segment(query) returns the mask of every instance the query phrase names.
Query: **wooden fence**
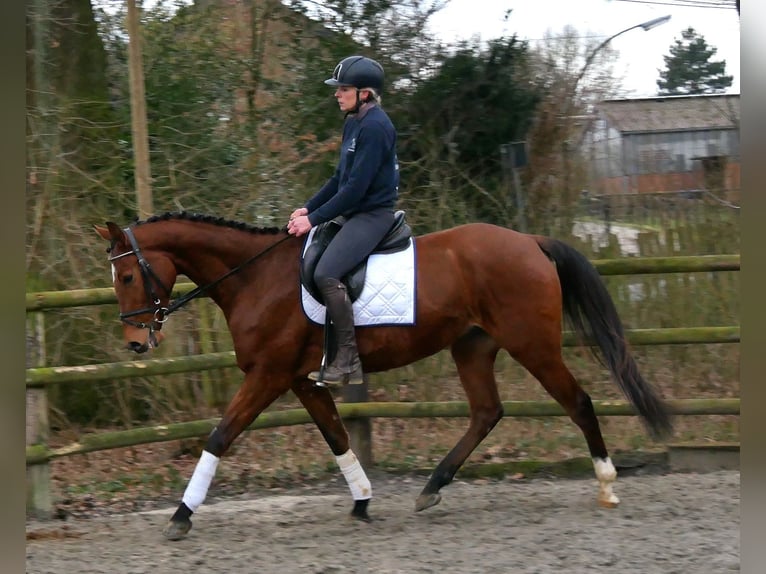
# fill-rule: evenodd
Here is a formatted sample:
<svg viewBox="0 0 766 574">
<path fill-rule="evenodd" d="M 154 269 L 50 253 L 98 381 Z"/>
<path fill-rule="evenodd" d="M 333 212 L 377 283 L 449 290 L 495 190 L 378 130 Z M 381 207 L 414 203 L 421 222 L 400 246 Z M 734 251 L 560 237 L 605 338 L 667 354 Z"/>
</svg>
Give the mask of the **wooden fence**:
<svg viewBox="0 0 766 574">
<path fill-rule="evenodd" d="M 207 370 L 235 366 L 234 352 L 222 352 L 190 356 L 77 366 L 35 367 L 26 369 L 27 407 L 26 442 L 27 484 L 27 512 L 42 518 L 48 517 L 52 507 L 49 462 L 55 458 L 96 451 L 207 435 L 218 421 L 212 419 L 84 435 L 75 443 L 55 449 L 48 448 L 48 406 L 45 388 L 49 385 L 74 382 L 88 384 L 100 381 Z M 369 464 L 372 459 L 371 417 L 413 418 L 418 417 L 466 417 L 469 413 L 467 402 L 401 403 L 397 402 L 367 403 L 367 384 L 344 388 L 344 402 L 337 406 L 351 433 L 352 446 L 363 464 Z M 740 255 L 699 256 L 615 259 L 592 261 L 601 275 L 630 275 L 687 272 L 739 271 Z M 653 345 L 735 343 L 740 341 L 739 326 L 627 330 L 626 335 L 632 345 Z M 27 293 L 28 328 L 35 328 L 37 319 L 44 310 L 116 303 L 112 288 L 100 288 L 55 292 Z M 668 401 L 672 412 L 681 415 L 739 415 L 740 399 L 686 399 Z M 561 416 L 565 413 L 555 401 L 505 401 L 504 416 L 523 417 Z M 247 430 L 311 423 L 311 418 L 303 408 L 283 411 L 263 413 Z M 598 416 L 631 416 L 636 414 L 626 401 L 593 401 Z M 173 296 L 177 297 L 193 288 L 189 282 L 176 285 Z M 573 347 L 576 343 L 571 333 L 564 333 L 564 345 Z"/>
</svg>

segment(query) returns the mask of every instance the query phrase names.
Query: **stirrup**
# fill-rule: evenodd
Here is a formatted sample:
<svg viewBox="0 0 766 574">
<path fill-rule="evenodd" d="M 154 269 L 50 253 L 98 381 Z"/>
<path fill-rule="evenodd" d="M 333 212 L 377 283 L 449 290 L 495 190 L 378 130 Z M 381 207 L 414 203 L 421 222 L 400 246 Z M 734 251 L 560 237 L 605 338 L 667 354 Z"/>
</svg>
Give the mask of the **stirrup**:
<svg viewBox="0 0 766 574">
<path fill-rule="evenodd" d="M 316 386 L 323 387 L 331 387 L 340 388 L 347 384 L 354 385 L 364 384 L 364 375 L 361 367 L 350 373 L 342 373 L 338 379 L 334 378 L 327 381 L 325 368 L 318 371 L 313 371 L 308 374 L 308 378 L 316 382 Z"/>
</svg>

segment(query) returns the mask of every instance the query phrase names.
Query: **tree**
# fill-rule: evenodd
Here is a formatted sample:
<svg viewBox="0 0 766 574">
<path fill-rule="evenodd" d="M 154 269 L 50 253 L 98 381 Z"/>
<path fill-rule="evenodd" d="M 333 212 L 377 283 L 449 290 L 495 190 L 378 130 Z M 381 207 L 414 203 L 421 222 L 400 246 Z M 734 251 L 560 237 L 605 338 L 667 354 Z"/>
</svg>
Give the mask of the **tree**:
<svg viewBox="0 0 766 574">
<path fill-rule="evenodd" d="M 72 253 L 80 232 L 74 223 L 77 214 L 91 214 L 107 201 L 112 212 L 119 211 L 119 203 L 100 191 L 114 188 L 116 177 L 113 165 L 119 132 L 114 111 L 111 106 L 109 85 L 106 78 L 107 56 L 98 32 L 90 0 L 36 0 L 27 4 L 27 105 L 26 110 L 27 142 L 26 153 L 28 174 L 26 194 L 27 216 L 27 278 L 45 289 L 84 284 L 82 262 Z"/>
<path fill-rule="evenodd" d="M 717 48 L 708 45 L 703 36 L 698 33 L 690 26 L 682 32 L 682 39 L 676 39 L 674 44 L 670 48 L 670 54 L 663 56 L 667 68 L 660 71 L 660 77 L 657 81 L 659 95 L 682 95 L 712 93 L 723 93 L 732 83 L 733 77 L 725 74 L 726 60 L 716 61 L 711 61 L 711 57 L 717 52 Z"/>
<path fill-rule="evenodd" d="M 439 219 L 432 218 L 422 229 L 437 229 L 469 220 L 506 224 L 510 222 L 512 209 L 504 185 L 500 149 L 502 145 L 522 138 L 532 120 L 538 98 L 527 82 L 519 79 L 526 76 L 528 45 L 513 36 L 492 40 L 483 47 L 477 44 L 461 43 L 455 52 L 439 55 L 439 66 L 432 75 L 418 84 L 403 113 L 392 116 L 399 127 L 400 139 L 399 156 L 402 163 L 404 205 L 408 205 L 411 198 L 418 203 L 430 197 L 430 205 L 439 205 Z M 418 212 L 413 206 L 407 213 Z"/>
<path fill-rule="evenodd" d="M 620 80 L 614 74 L 615 51 L 608 44 L 595 39 L 587 40 L 588 34 L 566 25 L 559 31 L 550 31 L 530 50 L 527 76 L 516 81 L 526 82 L 538 99 L 533 120 L 523 137 L 527 145 L 527 165 L 518 171 L 519 183 L 515 182 L 509 168 L 509 188 L 523 196 L 515 222 L 517 226 L 530 232 L 551 235 L 569 234 L 581 191 L 586 184 L 588 161 L 584 154 L 583 139 L 595 119 L 594 106 L 597 102 L 616 96 L 619 91 Z"/>
</svg>

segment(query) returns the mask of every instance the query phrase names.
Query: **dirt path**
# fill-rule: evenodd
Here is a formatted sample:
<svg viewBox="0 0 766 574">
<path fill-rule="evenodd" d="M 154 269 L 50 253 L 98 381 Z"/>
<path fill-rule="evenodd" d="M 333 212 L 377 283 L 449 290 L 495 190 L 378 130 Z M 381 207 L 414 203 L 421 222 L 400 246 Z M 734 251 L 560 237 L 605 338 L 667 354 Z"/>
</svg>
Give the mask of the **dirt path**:
<svg viewBox="0 0 766 574">
<path fill-rule="evenodd" d="M 185 541 L 167 542 L 160 531 L 174 508 L 168 507 L 148 512 L 109 516 L 52 524 L 28 523 L 27 574 L 98 573 L 120 574 L 197 572 L 206 573 L 380 573 L 555 573 L 720 573 L 739 570 L 739 524 L 740 504 L 739 471 L 723 471 L 703 474 L 675 474 L 620 477 L 615 490 L 623 502 L 618 509 L 608 510 L 595 506 L 596 480 L 543 480 L 457 481 L 444 489 L 442 504 L 416 515 L 413 502 L 426 480 L 422 478 L 372 476 L 374 495 L 369 512 L 378 520 L 366 525 L 347 519 L 352 502 L 343 479 L 318 489 L 294 490 L 283 494 L 242 497 L 207 503 L 193 517 L 194 527 Z"/>
</svg>

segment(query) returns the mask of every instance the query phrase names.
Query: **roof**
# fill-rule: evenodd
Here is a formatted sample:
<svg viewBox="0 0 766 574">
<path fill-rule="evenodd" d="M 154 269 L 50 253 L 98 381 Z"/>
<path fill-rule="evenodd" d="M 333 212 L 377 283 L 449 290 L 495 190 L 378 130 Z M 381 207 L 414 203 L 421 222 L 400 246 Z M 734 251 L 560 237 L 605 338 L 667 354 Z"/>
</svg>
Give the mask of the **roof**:
<svg viewBox="0 0 766 574">
<path fill-rule="evenodd" d="M 725 94 L 721 95 L 659 96 L 650 98 L 606 100 L 597 105 L 598 110 L 608 120 L 612 127 L 623 133 L 667 132 L 672 131 L 716 129 L 737 129 L 739 125 L 740 109 L 740 94 Z"/>
</svg>

